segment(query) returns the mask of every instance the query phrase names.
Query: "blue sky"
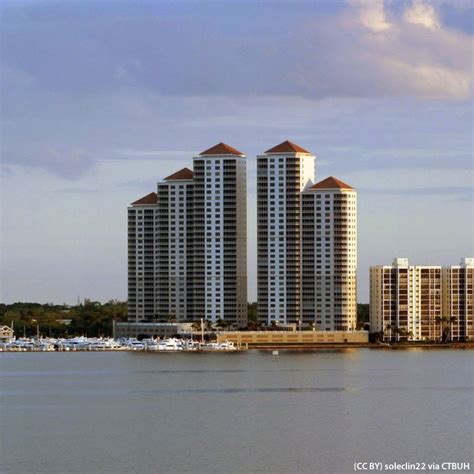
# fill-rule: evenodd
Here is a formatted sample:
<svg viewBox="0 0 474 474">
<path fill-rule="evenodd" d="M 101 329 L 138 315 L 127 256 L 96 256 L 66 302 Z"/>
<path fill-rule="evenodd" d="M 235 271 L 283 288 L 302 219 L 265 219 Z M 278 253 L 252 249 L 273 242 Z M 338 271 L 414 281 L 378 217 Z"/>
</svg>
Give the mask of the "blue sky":
<svg viewBox="0 0 474 474">
<path fill-rule="evenodd" d="M 248 156 L 249 299 L 255 300 L 256 267 L 255 155 L 288 138 L 317 155 L 317 180 L 334 175 L 358 189 L 359 211 L 359 301 L 368 301 L 368 266 L 390 262 L 394 256 L 406 256 L 415 264 L 457 264 L 461 256 L 474 256 L 473 201 L 474 193 L 472 77 L 473 9 L 470 0 L 404 1 L 355 0 L 339 1 L 164 1 L 160 2 L 74 1 L 18 1 L 1 3 L 2 234 L 1 301 L 76 302 L 78 297 L 101 300 L 126 298 L 126 205 L 155 189 L 155 182 L 182 167 L 192 165 L 192 156 L 222 140 Z"/>
</svg>

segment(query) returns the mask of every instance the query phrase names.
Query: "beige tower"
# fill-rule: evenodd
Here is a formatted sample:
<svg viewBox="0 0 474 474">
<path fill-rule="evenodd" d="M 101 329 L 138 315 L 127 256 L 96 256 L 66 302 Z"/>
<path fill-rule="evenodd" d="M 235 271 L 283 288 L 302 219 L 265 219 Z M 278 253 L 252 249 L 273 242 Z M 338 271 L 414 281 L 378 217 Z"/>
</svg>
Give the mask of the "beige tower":
<svg viewBox="0 0 474 474">
<path fill-rule="evenodd" d="M 172 321 L 184 321 L 193 319 L 193 247 L 194 239 L 193 216 L 193 172 L 187 168 L 183 168 L 157 184 L 158 206 L 156 233 L 156 265 L 155 286 L 156 290 L 155 299 L 156 316 L 161 322 Z"/>
<path fill-rule="evenodd" d="M 246 188 L 246 159 L 243 153 L 223 143 L 219 143 L 193 158 L 194 180 L 194 311 L 195 317 L 203 317 L 213 322 L 220 320 L 243 327 L 247 325 L 247 253 Z"/>
<path fill-rule="evenodd" d="M 258 263 L 258 315 L 261 323 L 269 325 L 273 322 L 288 323 L 300 322 L 301 313 L 301 191 L 313 184 L 315 158 L 310 152 L 286 140 L 257 157 Z"/>
<path fill-rule="evenodd" d="M 153 192 L 130 204 L 128 208 L 128 318 L 130 322 L 151 321 L 155 319 L 155 267 L 156 263 L 155 252 L 155 232 L 158 209 L 157 194 Z"/>
<path fill-rule="evenodd" d="M 352 187 L 333 177 L 329 177 L 302 192 L 302 312 L 304 323 L 313 323 L 317 329 L 331 331 L 349 331 L 356 329 L 357 319 L 357 286 L 356 282 L 357 264 L 357 193 Z"/>
</svg>

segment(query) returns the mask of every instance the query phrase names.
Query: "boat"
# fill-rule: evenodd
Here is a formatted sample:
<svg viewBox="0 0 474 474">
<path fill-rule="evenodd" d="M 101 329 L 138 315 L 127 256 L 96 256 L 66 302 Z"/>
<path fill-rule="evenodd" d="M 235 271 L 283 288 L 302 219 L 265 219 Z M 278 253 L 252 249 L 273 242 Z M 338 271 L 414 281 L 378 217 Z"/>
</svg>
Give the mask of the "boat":
<svg viewBox="0 0 474 474">
<path fill-rule="evenodd" d="M 169 351 L 182 351 L 183 347 L 181 341 L 177 339 L 173 338 L 162 341 L 163 343 L 164 344 L 160 344 L 160 350 Z"/>
</svg>

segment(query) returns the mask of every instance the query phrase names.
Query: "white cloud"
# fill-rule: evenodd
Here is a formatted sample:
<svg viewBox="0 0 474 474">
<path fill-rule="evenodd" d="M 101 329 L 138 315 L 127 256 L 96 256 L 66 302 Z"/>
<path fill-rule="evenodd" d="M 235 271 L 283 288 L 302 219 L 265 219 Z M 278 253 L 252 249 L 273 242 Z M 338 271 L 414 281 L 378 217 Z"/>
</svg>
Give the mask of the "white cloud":
<svg viewBox="0 0 474 474">
<path fill-rule="evenodd" d="M 384 4 L 384 0 L 349 0 L 349 4 L 353 6 L 357 11 L 359 19 L 363 26 L 376 33 L 388 30 L 392 26 L 387 20 Z"/>
<path fill-rule="evenodd" d="M 430 30 L 436 31 L 440 29 L 441 27 L 440 21 L 433 5 L 428 4 L 424 3 L 420 0 L 413 0 L 411 6 L 407 7 L 404 12 L 403 17 L 406 22 L 417 25 L 420 25 Z"/>
<path fill-rule="evenodd" d="M 334 78 L 333 87 L 350 90 L 352 95 L 383 97 L 399 97 L 408 96 L 428 99 L 457 100 L 469 99 L 472 95 L 472 62 L 473 36 L 443 27 L 434 6 L 415 0 L 406 8 L 402 15 L 396 15 L 394 10 L 389 11 L 382 1 L 358 0 L 347 0 L 348 9 L 336 20 L 331 31 L 325 33 L 330 39 L 333 53 L 337 58 L 328 58 L 336 67 L 329 74 L 343 76 Z M 344 56 L 344 61 L 338 61 L 338 53 Z"/>
</svg>

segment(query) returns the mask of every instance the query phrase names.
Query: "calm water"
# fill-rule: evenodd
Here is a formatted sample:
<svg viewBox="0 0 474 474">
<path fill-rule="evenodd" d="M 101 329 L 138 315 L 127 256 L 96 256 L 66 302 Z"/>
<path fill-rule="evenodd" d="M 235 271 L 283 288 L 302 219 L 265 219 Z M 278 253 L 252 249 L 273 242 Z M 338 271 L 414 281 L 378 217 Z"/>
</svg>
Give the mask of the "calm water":
<svg viewBox="0 0 474 474">
<path fill-rule="evenodd" d="M 51 353 L 0 354 L 1 376 L 1 472 L 27 473 L 32 472 L 111 472 L 174 473 L 273 472 L 277 473 L 322 472 L 351 473 L 354 461 L 411 462 L 469 461 L 473 470 L 474 364 L 474 351 L 420 350 L 392 351 L 355 349 L 329 352 L 281 352 L 277 358 L 266 352 L 252 351 L 234 354 Z"/>
</svg>

